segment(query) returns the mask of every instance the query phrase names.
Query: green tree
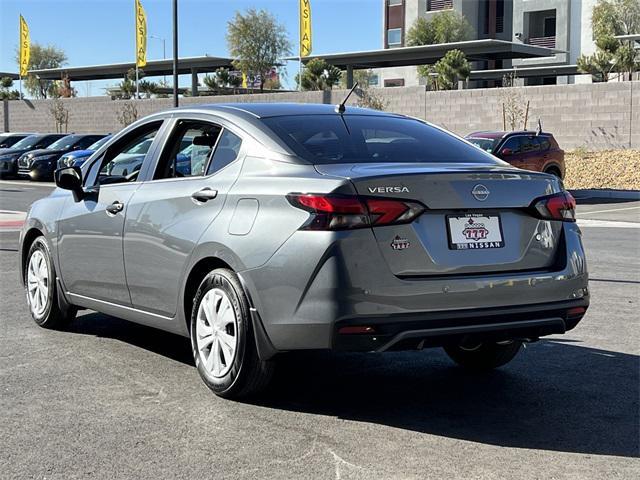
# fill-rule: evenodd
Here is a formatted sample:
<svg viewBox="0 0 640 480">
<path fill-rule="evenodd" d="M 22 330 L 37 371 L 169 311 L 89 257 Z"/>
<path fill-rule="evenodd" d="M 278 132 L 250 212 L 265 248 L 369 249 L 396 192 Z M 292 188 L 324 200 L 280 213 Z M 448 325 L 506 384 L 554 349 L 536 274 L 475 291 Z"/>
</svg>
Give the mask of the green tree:
<svg viewBox="0 0 640 480">
<path fill-rule="evenodd" d="M 140 82 L 139 80 L 139 91 L 145 94 L 146 98 L 151 98 L 151 95 L 157 93 L 159 86 L 158 84 L 152 81 L 145 80 L 141 80 Z"/>
<path fill-rule="evenodd" d="M 339 83 L 342 73 L 337 67 L 329 64 L 324 60 L 319 58 L 315 58 L 306 63 L 301 79 L 299 73 L 296 77 L 296 83 L 301 84 L 303 90 L 328 90 Z"/>
<path fill-rule="evenodd" d="M 614 66 L 613 61 L 613 54 L 605 50 L 598 50 L 593 54 L 588 56 L 584 55 L 580 55 L 577 60 L 577 66 L 579 71 L 590 74 L 594 82 L 606 82 Z"/>
<path fill-rule="evenodd" d="M 10 100 L 19 99 L 20 95 L 18 91 L 12 88 L 14 84 L 13 80 L 9 77 L 2 77 L 0 80 L 0 101 L 5 99 Z"/>
<path fill-rule="evenodd" d="M 286 56 L 291 54 L 291 45 L 285 28 L 282 24 L 278 23 L 273 15 L 264 10 L 249 9 L 244 14 L 236 12 L 234 19 L 228 22 L 226 38 L 229 52 L 234 59 L 233 63 L 234 67 L 248 75 L 250 73 L 259 74 L 261 79 L 260 90 L 262 91 L 267 73 Z"/>
<path fill-rule="evenodd" d="M 456 42 L 463 41 L 471 39 L 474 34 L 474 29 L 464 16 L 455 11 L 451 10 L 436 14 L 430 21 L 422 17 L 418 18 L 407 32 L 407 45 L 414 46 Z"/>
<path fill-rule="evenodd" d="M 67 57 L 64 51 L 52 45 L 44 46 L 34 42 L 31 45 L 30 53 L 29 70 L 37 70 L 54 68 L 58 68 L 66 64 Z M 54 80 L 47 80 L 39 78 L 33 75 L 29 75 L 24 81 L 24 86 L 28 93 L 36 98 L 47 98 L 53 90 Z M 16 51 L 15 60 L 19 68 L 19 51 Z"/>
<path fill-rule="evenodd" d="M 640 29 L 640 2 L 636 0 L 599 0 L 592 10 L 592 28 L 597 51 L 593 55 L 587 56 L 582 55 L 577 62 L 579 70 L 585 73 L 590 73 L 595 81 L 607 81 L 610 71 L 629 73 L 631 79 L 631 73 L 639 69 L 640 61 L 637 53 L 629 43 L 615 39 L 614 36 L 636 34 Z"/>
<path fill-rule="evenodd" d="M 432 79 L 432 85 L 439 90 L 448 90 L 457 89 L 458 81 L 468 79 L 471 69 L 470 65 L 466 58 L 465 54 L 461 50 L 454 49 L 447 52 L 444 57 L 439 60 L 428 72 L 429 74 L 433 72 L 437 76 L 425 75 L 428 79 Z"/>
</svg>

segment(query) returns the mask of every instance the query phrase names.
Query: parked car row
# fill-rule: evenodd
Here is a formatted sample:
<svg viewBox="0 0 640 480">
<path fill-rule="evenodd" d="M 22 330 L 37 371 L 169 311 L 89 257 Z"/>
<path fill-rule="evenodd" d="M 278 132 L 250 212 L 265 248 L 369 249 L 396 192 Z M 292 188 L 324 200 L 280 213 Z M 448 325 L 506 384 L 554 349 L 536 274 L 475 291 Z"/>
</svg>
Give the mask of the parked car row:
<svg viewBox="0 0 640 480">
<path fill-rule="evenodd" d="M 65 166 L 80 166 L 109 136 L 104 134 L 26 133 L 6 133 L 0 135 L 0 178 L 15 177 L 40 181 L 45 180 L 52 180 L 55 169 Z"/>
</svg>

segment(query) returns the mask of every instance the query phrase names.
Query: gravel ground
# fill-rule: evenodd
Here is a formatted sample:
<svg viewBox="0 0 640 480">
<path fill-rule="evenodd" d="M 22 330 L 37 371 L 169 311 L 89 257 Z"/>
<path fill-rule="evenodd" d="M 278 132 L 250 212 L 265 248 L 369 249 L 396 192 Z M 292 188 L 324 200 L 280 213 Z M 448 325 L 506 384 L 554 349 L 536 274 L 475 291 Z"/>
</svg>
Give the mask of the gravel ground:
<svg viewBox="0 0 640 480">
<path fill-rule="evenodd" d="M 569 189 L 595 189 L 604 188 L 609 189 L 640 190 L 640 150 L 606 150 L 608 151 L 590 152 L 575 151 L 566 153 L 565 158 L 566 166 L 565 187 Z"/>
</svg>

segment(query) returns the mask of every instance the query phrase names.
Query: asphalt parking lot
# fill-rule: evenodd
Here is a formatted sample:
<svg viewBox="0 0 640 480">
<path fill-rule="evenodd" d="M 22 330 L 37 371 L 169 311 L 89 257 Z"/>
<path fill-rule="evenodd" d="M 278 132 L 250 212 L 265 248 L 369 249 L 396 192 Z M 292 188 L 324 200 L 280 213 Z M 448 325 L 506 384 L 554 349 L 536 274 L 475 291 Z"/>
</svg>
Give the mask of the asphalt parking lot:
<svg viewBox="0 0 640 480">
<path fill-rule="evenodd" d="M 578 206 L 590 268 L 592 303 L 587 315 L 574 331 L 529 345 L 509 366 L 479 377 L 462 372 L 439 350 L 381 354 L 292 354 L 282 358 L 274 386 L 261 400 L 245 403 L 217 399 L 203 384 L 195 371 L 187 339 L 89 311 L 82 312 L 66 332 L 38 329 L 29 316 L 23 291 L 17 280 L 17 231 L 10 223 L 0 228 L 1 311 L 0 325 L 0 478 L 342 478 L 637 478 L 640 474 L 640 356 L 640 202 L 590 200 Z M 47 185 L 0 181 L 0 211 L 25 212 L 31 202 L 50 193 Z"/>
</svg>

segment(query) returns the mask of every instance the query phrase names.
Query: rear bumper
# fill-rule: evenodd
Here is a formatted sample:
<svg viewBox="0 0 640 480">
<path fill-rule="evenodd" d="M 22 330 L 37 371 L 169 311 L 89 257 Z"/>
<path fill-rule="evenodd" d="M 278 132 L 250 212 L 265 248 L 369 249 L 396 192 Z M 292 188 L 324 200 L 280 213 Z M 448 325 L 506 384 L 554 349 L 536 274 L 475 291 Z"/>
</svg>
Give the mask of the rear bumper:
<svg viewBox="0 0 640 480">
<path fill-rule="evenodd" d="M 562 334 L 575 327 L 583 317 L 589 305 L 589 298 L 586 296 L 579 300 L 535 305 L 456 311 L 430 312 L 416 315 L 345 319 L 335 323 L 332 348 L 337 350 L 358 351 L 381 351 L 411 349 L 459 343 L 464 337 L 472 335 L 477 338 L 495 341 L 502 341 L 514 339 L 536 339 L 545 335 Z M 343 333 L 349 329 L 364 327 L 371 329 L 371 333 Z M 584 309 L 583 313 L 571 313 L 571 309 Z"/>
<path fill-rule="evenodd" d="M 559 262 L 550 271 L 493 273 L 431 278 L 405 279 L 395 276 L 381 257 L 378 246 L 371 232 L 365 229 L 351 232 L 296 232 L 262 267 L 239 272 L 252 298 L 269 340 L 277 351 L 301 349 L 383 350 L 403 347 L 405 340 L 430 340 L 441 343 L 457 336 L 472 333 L 502 333 L 498 336 L 515 335 L 530 338 L 567 331 L 578 322 L 566 317 L 566 309 L 576 306 L 588 306 L 588 275 L 580 231 L 575 223 L 563 223 L 564 243 Z M 339 327 L 348 325 L 370 325 L 377 328 L 373 336 L 353 335 L 336 337 Z"/>
</svg>

